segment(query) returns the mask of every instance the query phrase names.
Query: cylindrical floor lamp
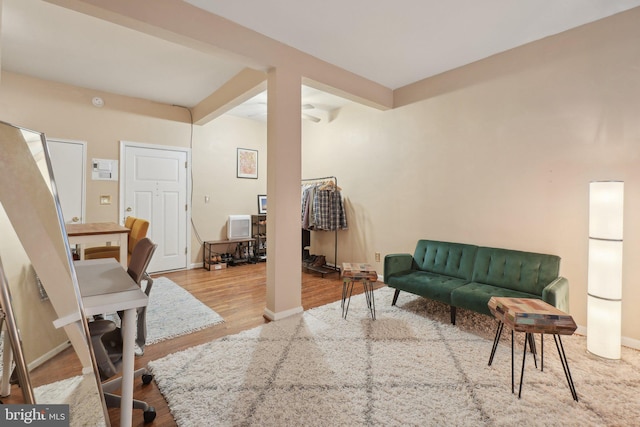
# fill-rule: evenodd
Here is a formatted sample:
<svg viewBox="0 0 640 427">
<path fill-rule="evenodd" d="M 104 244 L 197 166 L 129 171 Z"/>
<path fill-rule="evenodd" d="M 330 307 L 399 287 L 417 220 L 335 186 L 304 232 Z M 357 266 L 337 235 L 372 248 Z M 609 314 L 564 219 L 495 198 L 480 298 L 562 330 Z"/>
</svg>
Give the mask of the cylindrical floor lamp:
<svg viewBox="0 0 640 427">
<path fill-rule="evenodd" d="M 619 359 L 621 348 L 621 307 L 622 285 L 623 223 L 624 181 L 599 181 L 590 183 L 589 208 L 589 236 L 587 334 L 587 350 L 598 356 L 611 359 Z"/>
</svg>

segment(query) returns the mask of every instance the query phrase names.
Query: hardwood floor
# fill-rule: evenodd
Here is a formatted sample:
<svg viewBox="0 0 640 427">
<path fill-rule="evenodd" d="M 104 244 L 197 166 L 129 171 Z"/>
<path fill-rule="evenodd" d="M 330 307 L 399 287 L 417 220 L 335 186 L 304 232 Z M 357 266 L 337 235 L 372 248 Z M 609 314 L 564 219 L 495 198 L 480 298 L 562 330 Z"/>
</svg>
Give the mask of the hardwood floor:
<svg viewBox="0 0 640 427">
<path fill-rule="evenodd" d="M 215 271 L 198 269 L 164 273 L 160 275 L 170 279 L 184 288 L 223 317 L 225 322 L 197 332 L 145 347 L 145 355 L 136 358 L 135 368 L 143 367 L 150 361 L 181 350 L 261 325 L 268 322 L 262 315 L 266 304 L 266 262 L 253 265 L 249 264 Z M 338 274 L 331 274 L 322 279 L 321 275 L 302 273 L 302 305 L 305 310 L 340 300 L 342 293 L 342 281 Z M 150 426 L 176 426 L 175 422 L 169 411 L 167 404 L 154 382 L 143 386 L 139 378 L 134 381 L 134 398 L 145 401 L 156 408 L 157 418 Z M 53 372 L 44 365 L 31 373 L 32 382 L 39 384 L 49 383 L 70 376 L 65 370 Z M 73 350 L 69 348 L 55 358 L 68 358 L 69 372 L 78 372 L 80 368 Z M 10 397 L 2 400 L 6 403 L 21 403 L 21 392 L 14 385 Z M 110 423 L 115 426 L 120 422 L 119 409 L 109 409 Z M 145 426 L 141 411 L 134 409 L 133 426 Z M 354 286 L 354 293 L 362 293 L 362 286 Z M 384 286 L 381 282 L 376 287 Z"/>
</svg>

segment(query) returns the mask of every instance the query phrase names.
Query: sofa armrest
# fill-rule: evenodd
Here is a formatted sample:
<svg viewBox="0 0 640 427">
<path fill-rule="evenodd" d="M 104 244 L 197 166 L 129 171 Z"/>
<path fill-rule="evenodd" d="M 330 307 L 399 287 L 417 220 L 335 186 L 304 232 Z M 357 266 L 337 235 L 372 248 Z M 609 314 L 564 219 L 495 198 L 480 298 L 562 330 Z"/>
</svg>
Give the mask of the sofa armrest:
<svg viewBox="0 0 640 427">
<path fill-rule="evenodd" d="M 412 254 L 387 254 L 384 259 L 384 280 L 386 284 L 388 279 L 393 275 L 400 272 L 410 270 L 415 265 Z"/>
<path fill-rule="evenodd" d="M 569 312 L 569 284 L 567 279 L 563 277 L 558 277 L 543 289 L 542 295 L 542 299 L 546 302 L 567 313 Z"/>
</svg>

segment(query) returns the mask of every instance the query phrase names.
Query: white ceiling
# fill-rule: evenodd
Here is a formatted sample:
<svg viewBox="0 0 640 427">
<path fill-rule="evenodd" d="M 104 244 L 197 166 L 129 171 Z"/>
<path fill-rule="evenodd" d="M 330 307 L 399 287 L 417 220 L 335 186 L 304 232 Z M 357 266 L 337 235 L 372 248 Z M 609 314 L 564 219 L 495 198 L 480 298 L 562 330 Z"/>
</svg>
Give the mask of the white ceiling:
<svg viewBox="0 0 640 427">
<path fill-rule="evenodd" d="M 393 0 L 268 0 L 184 0 L 319 58 L 393 89 L 492 55 L 640 5 L 640 0 Z M 67 84 L 170 104 L 193 107 L 245 67 L 212 55 L 181 46 L 39 0 L 2 0 L 1 69 Z M 336 97 L 323 97 L 317 91 L 306 89 L 303 93 L 303 103 L 316 105 L 327 111 L 346 101 Z M 237 114 L 256 117 L 255 111 L 242 112 L 242 106 Z M 265 104 L 265 99 L 259 96 L 252 107 Z"/>
<path fill-rule="evenodd" d="M 385 86 L 394 89 L 492 55 L 640 5 L 639 0 L 371 0 L 184 0 L 197 6 Z"/>
<path fill-rule="evenodd" d="M 154 101 L 191 107 L 195 105 L 244 68 L 242 65 L 223 61 L 211 55 L 181 46 L 77 12 L 38 0 L 2 0 L 3 6 L 1 36 L 2 69 L 45 79 L 97 90 L 147 99 Z"/>
</svg>

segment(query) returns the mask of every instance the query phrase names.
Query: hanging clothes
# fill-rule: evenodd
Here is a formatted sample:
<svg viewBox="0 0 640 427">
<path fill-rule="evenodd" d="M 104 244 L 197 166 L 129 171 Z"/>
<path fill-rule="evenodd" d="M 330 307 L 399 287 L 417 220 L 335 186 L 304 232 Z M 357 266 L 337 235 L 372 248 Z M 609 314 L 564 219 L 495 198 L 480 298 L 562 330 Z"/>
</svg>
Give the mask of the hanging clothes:
<svg viewBox="0 0 640 427">
<path fill-rule="evenodd" d="M 302 187 L 302 229 L 309 230 L 313 229 L 315 224 L 314 216 L 313 211 L 313 201 L 315 193 L 315 189 L 316 185 L 306 185 Z"/>
<path fill-rule="evenodd" d="M 309 184 L 303 186 L 302 191 L 302 228 L 309 230 L 317 230 L 328 231 L 343 230 L 348 228 L 347 223 L 346 214 L 340 190 L 333 182 L 327 182 L 323 183 Z"/>
<path fill-rule="evenodd" d="M 336 190 L 328 190 L 316 189 L 314 194 L 313 205 L 314 225 L 316 230 L 334 231 L 337 229 L 347 229 L 346 216 L 340 192 Z"/>
</svg>

